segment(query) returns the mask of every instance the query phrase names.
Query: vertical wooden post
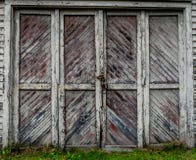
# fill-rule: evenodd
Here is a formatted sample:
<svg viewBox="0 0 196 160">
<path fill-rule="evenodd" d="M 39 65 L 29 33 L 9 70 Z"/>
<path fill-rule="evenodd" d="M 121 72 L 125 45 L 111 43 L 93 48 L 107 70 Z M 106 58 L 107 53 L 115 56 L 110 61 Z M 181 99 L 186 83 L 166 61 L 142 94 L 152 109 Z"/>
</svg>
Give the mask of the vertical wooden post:
<svg viewBox="0 0 196 160">
<path fill-rule="evenodd" d="M 150 142 L 149 137 L 149 17 L 146 13 L 145 15 L 145 11 L 142 11 L 142 19 L 143 25 L 142 23 L 143 28 L 142 44 L 143 48 L 142 49 L 143 52 L 141 53 L 145 53 L 143 60 L 144 68 L 143 80 L 144 92 L 144 132 L 145 142 L 147 146 Z"/>
<path fill-rule="evenodd" d="M 13 53 L 15 53 L 12 57 L 14 65 L 14 70 L 15 70 L 13 78 L 14 79 L 13 84 L 14 82 L 12 101 L 13 99 L 13 112 L 12 110 L 13 119 L 10 123 L 14 124 L 13 125 L 13 129 L 10 131 L 13 132 L 14 138 L 14 143 L 18 143 L 19 125 L 19 116 L 18 118 L 19 113 L 18 109 L 19 103 L 19 48 L 20 30 L 20 14 L 19 12 L 15 12 L 14 22 L 15 31 L 14 33 L 15 37 L 13 39 L 15 44 Z"/>
<path fill-rule="evenodd" d="M 142 26 L 141 11 L 140 14 L 137 14 L 137 135 L 138 147 L 143 147 L 143 97 L 142 80 L 142 54 L 145 54 L 143 53 L 142 52 Z"/>
<path fill-rule="evenodd" d="M 193 63 L 192 46 L 192 28 L 191 30 L 192 22 L 192 18 L 191 5 L 190 5 L 186 7 L 185 12 L 186 33 L 186 47 L 187 63 L 186 68 L 187 68 L 186 72 L 187 82 L 186 80 L 187 86 L 187 111 L 188 109 L 187 118 L 188 123 L 187 134 L 189 136 L 185 136 L 187 137 L 187 141 L 188 147 L 194 147 L 194 143 L 193 126 L 193 120 L 194 122 L 193 115 L 194 112 L 193 107 L 193 71 Z"/>
<path fill-rule="evenodd" d="M 185 36 L 185 30 L 183 29 L 184 27 L 184 22 L 182 14 L 179 14 L 178 17 L 178 22 L 179 42 L 179 62 L 179 89 L 180 89 L 179 93 L 180 101 L 179 105 L 180 115 L 179 127 L 180 133 L 179 132 L 180 137 L 180 141 L 185 142 L 186 142 L 186 128 L 187 124 L 186 115 L 187 113 L 186 108 L 186 57 L 185 44 L 184 40 L 186 39 Z"/>
<path fill-rule="evenodd" d="M 95 16 L 95 34 L 96 52 L 96 77 L 100 76 L 101 75 L 101 71 L 103 66 L 103 31 L 103 18 L 102 11 L 96 11 Z M 97 137 L 96 135 L 97 143 L 97 144 L 100 148 L 101 146 L 101 135 L 102 137 L 101 129 L 102 125 L 101 120 L 101 106 L 103 105 L 102 102 L 102 96 L 101 81 L 98 79 L 96 79 L 96 131 Z"/>
<path fill-rule="evenodd" d="M 60 148 L 64 148 L 65 146 L 65 123 L 64 114 L 65 102 L 65 98 L 64 81 L 64 15 L 62 14 L 60 14 L 60 60 L 59 62 L 60 66 L 60 70 L 59 72 L 61 76 L 60 77 L 59 94 L 58 93 L 59 103 L 59 144 Z"/>
<path fill-rule="evenodd" d="M 56 12 L 52 12 L 52 17 L 51 32 L 52 30 L 51 36 L 52 34 L 51 40 L 52 54 L 51 58 L 52 68 L 52 103 L 51 101 L 52 107 L 52 144 L 55 146 L 59 145 L 58 144 L 58 93 L 59 75 L 59 46 L 59 10 L 57 9 L 54 11 Z"/>
<path fill-rule="evenodd" d="M 4 22 L 5 30 L 5 37 L 4 60 L 4 74 L 5 78 L 4 87 L 4 92 L 3 111 L 3 147 L 4 147 L 8 146 L 9 140 L 9 135 L 10 117 L 10 111 L 11 103 L 10 105 L 11 99 L 11 80 L 10 76 L 11 76 L 10 72 L 11 62 L 11 26 L 12 8 L 10 3 L 8 1 L 5 5 L 5 14 L 4 12 L 5 18 L 5 24 Z"/>
</svg>

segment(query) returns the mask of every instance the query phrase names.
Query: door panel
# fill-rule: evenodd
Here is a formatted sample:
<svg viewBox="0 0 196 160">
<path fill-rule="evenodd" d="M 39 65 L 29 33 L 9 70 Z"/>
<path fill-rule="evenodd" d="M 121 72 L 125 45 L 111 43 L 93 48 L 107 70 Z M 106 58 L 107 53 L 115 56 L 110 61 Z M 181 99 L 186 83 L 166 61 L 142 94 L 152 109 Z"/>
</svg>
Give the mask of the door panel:
<svg viewBox="0 0 196 160">
<path fill-rule="evenodd" d="M 64 76 L 65 100 L 64 116 L 65 126 L 65 143 L 66 147 L 74 147 L 78 146 L 89 147 L 97 145 L 96 132 L 96 115 L 95 92 L 95 85 L 96 77 L 95 79 L 96 67 L 95 34 L 95 20 L 94 15 L 77 15 L 77 11 L 75 15 L 63 15 L 63 25 L 64 35 L 63 39 L 64 47 L 63 60 L 64 58 L 63 70 Z"/>
<path fill-rule="evenodd" d="M 52 126 L 51 105 L 51 93 L 50 89 L 51 77 L 51 19 L 50 15 L 30 14 L 20 14 L 19 37 L 19 53 L 17 66 L 19 74 L 16 69 L 15 75 L 20 75 L 16 79 L 15 83 L 18 83 L 15 92 L 19 95 L 18 99 L 14 105 L 17 105 L 18 101 L 19 127 L 19 136 L 18 134 L 19 143 L 27 145 L 27 144 L 36 145 L 51 144 L 51 130 Z M 50 85 L 47 89 L 43 86 Z"/>
<path fill-rule="evenodd" d="M 149 45 L 150 53 L 150 82 L 153 83 L 178 83 L 179 81 L 179 70 L 178 66 L 179 61 L 178 48 L 178 17 L 176 16 L 150 16 L 149 21 L 149 32 L 150 36 L 149 39 L 150 47 Z"/>
<path fill-rule="evenodd" d="M 19 141 L 21 144 L 42 145 L 47 144 L 52 141 L 51 140 L 51 93 L 47 91 L 20 91 L 20 95 L 19 102 L 20 100 L 19 109 L 19 123 L 20 129 L 19 127 L 20 132 L 19 137 Z"/>
<path fill-rule="evenodd" d="M 137 145 L 137 86 L 136 88 L 137 81 L 137 15 L 129 15 L 123 16 L 123 12 L 122 15 L 107 15 L 106 41 L 106 53 L 107 59 L 106 76 L 106 80 L 105 80 L 107 84 L 106 89 L 106 107 L 107 105 L 106 114 L 106 143 L 105 141 L 106 148 L 129 148 Z M 130 90 L 130 89 L 135 87 L 135 89 Z"/>
<path fill-rule="evenodd" d="M 179 91 L 177 90 L 154 90 L 150 92 L 150 142 L 154 144 L 171 142 L 179 139 Z"/>
<path fill-rule="evenodd" d="M 95 124 L 96 126 L 95 106 L 95 92 L 93 91 L 67 91 L 66 94 L 66 100 L 65 104 L 66 108 L 66 121 L 65 119 L 66 125 L 66 144 L 69 145 L 75 146 L 96 144 L 96 129 Z"/>
<path fill-rule="evenodd" d="M 51 50 L 51 26 L 50 22 L 51 22 L 50 16 L 40 15 L 42 16 L 34 15 L 21 15 L 20 20 L 20 59 L 19 61 L 20 83 L 50 83 L 51 81 L 51 54 L 50 56 Z"/>
<path fill-rule="evenodd" d="M 108 83 L 112 83 L 119 84 L 117 83 L 129 84 L 136 83 L 137 79 L 137 55 L 136 51 L 137 47 L 137 21 L 136 16 L 108 16 L 107 19 L 107 43 L 107 81 Z"/>
<path fill-rule="evenodd" d="M 94 17 L 92 16 L 65 16 L 64 19 L 64 29 L 65 27 L 64 38 L 65 47 L 64 54 L 64 60 L 65 74 L 64 72 L 65 78 L 65 83 L 67 84 L 71 83 L 72 84 L 86 84 L 90 83 L 94 84 L 95 82 L 95 32 Z"/>
<path fill-rule="evenodd" d="M 137 92 L 135 91 L 108 91 L 107 94 L 107 138 L 106 145 L 117 145 L 121 144 L 126 145 L 137 145 Z"/>
</svg>

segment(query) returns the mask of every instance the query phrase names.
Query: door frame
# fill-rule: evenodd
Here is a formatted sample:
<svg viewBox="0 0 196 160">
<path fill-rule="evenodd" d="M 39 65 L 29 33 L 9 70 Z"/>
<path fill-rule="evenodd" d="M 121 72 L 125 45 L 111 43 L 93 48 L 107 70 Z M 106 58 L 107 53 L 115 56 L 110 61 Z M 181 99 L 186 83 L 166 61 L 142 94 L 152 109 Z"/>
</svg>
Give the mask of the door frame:
<svg viewBox="0 0 196 160">
<path fill-rule="evenodd" d="M 4 116 L 3 121 L 3 146 L 5 147 L 9 144 L 14 141 L 11 135 L 13 134 L 12 125 L 12 120 L 13 115 L 12 108 L 13 104 L 12 97 L 13 96 L 12 91 L 13 83 L 14 79 L 13 76 L 13 68 L 12 63 L 15 52 L 14 51 L 14 46 L 15 40 L 14 42 L 13 34 L 15 30 L 14 25 L 14 19 L 15 7 L 19 8 L 23 8 L 25 6 L 31 7 L 32 6 L 38 6 L 34 8 L 42 8 L 48 6 L 56 8 L 58 7 L 60 8 L 64 7 L 77 8 L 111 8 L 120 9 L 125 8 L 130 9 L 137 8 L 141 8 L 150 9 L 151 7 L 155 8 L 160 9 L 160 8 L 165 10 L 173 8 L 179 9 L 183 11 L 184 19 L 184 27 L 183 44 L 186 55 L 186 62 L 185 71 L 186 79 L 185 84 L 186 82 L 185 88 L 186 92 L 185 93 L 185 98 L 186 104 L 184 110 L 186 111 L 185 115 L 185 119 L 188 120 L 184 123 L 185 127 L 184 133 L 186 134 L 185 142 L 189 147 L 193 147 L 194 142 L 193 131 L 193 81 L 192 77 L 193 71 L 192 64 L 193 66 L 192 52 L 192 48 L 191 13 L 191 3 L 170 3 L 169 6 L 167 2 L 156 2 L 152 3 L 148 2 L 136 2 L 138 3 L 130 2 L 119 2 L 121 1 L 113 2 L 93 2 L 89 3 L 84 1 L 72 2 L 67 3 L 66 1 L 60 2 L 56 1 L 46 2 L 40 3 L 36 1 L 27 2 L 21 1 L 6 1 L 5 8 L 5 55 L 4 59 L 5 73 L 4 101 L 3 108 L 3 112 Z M 55 13 L 58 14 L 58 9 L 55 9 Z M 145 44 L 145 41 L 141 42 Z M 55 52 L 59 52 L 57 49 Z M 55 88 L 56 85 L 52 86 Z M 53 140 L 54 146 L 55 144 Z"/>
</svg>

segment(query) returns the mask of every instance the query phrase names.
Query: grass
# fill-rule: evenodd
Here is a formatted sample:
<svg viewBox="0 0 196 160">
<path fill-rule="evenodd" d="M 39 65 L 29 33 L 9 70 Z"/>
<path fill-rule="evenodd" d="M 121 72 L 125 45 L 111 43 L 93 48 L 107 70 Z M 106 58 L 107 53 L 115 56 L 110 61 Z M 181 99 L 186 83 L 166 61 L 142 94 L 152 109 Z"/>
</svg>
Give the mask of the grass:
<svg viewBox="0 0 196 160">
<path fill-rule="evenodd" d="M 14 147 L 5 149 L 0 151 L 0 159 L 5 160 L 196 160 L 196 149 L 190 149 L 192 150 L 187 149 L 181 144 L 175 145 L 177 144 L 170 144 L 163 147 L 148 147 L 144 149 L 136 149 L 130 152 L 106 152 L 99 150 L 94 149 L 86 151 L 77 148 L 71 149 L 64 151 L 59 150 L 55 148 L 49 147 L 43 147 L 35 148 L 27 147 L 22 149 L 19 147 Z"/>
</svg>

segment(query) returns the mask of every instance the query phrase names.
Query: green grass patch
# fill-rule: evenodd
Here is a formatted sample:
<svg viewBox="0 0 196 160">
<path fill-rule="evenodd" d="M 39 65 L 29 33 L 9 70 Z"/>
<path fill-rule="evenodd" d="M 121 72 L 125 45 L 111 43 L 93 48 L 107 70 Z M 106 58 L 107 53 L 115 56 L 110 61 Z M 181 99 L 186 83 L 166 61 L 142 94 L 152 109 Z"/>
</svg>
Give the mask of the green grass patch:
<svg viewBox="0 0 196 160">
<path fill-rule="evenodd" d="M 70 149 L 65 151 L 60 150 L 56 148 L 50 147 L 41 147 L 37 148 L 27 147 L 23 148 L 15 146 L 16 147 L 11 147 L 0 151 L 0 159 L 5 160 L 196 160 L 196 149 L 189 149 L 185 148 L 182 144 L 170 144 L 163 147 L 149 147 L 142 149 L 134 149 L 133 151 L 127 152 L 107 152 L 95 149 L 89 150 L 83 150 L 75 148 Z"/>
</svg>

